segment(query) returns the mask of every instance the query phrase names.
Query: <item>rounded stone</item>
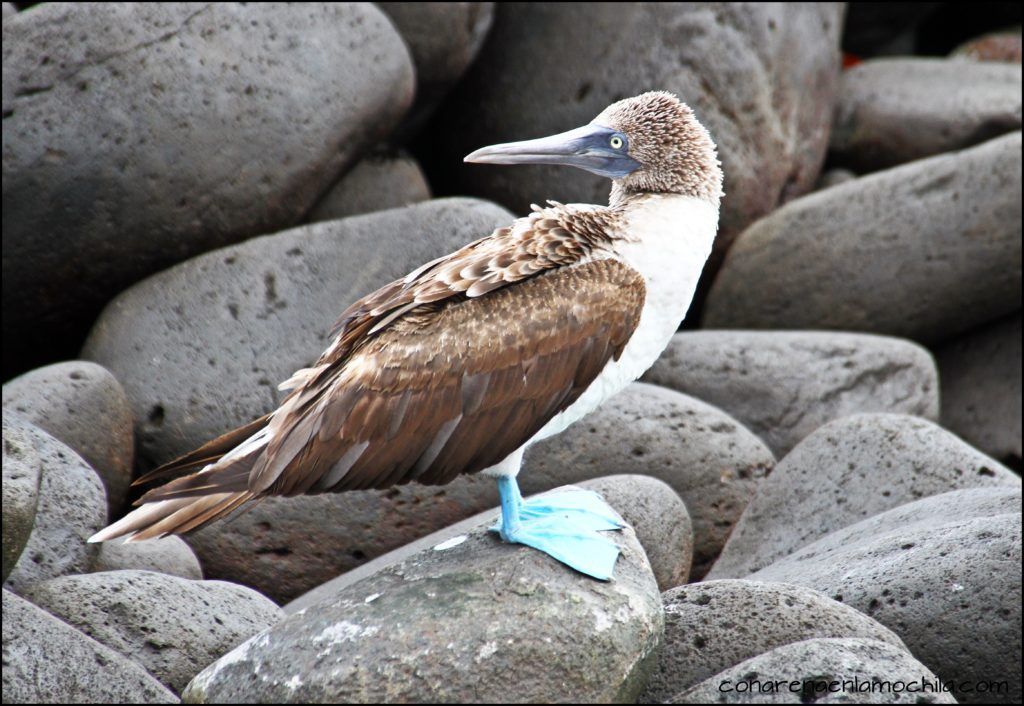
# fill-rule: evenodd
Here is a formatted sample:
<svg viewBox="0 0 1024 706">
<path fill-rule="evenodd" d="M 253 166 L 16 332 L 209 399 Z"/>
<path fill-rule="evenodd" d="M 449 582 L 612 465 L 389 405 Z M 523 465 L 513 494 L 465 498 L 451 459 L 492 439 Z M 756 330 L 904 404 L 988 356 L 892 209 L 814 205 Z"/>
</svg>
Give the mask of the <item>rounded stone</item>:
<svg viewBox="0 0 1024 706">
<path fill-rule="evenodd" d="M 133 423 L 129 400 L 121 386 L 109 371 L 94 363 L 86 361 L 71 361 L 43 367 L 17 377 L 3 385 L 3 408 L 14 410 L 73 449 L 97 472 L 106 490 L 109 516 L 115 516 L 124 504 L 132 478 L 134 450 Z"/>
<path fill-rule="evenodd" d="M 33 437 L 29 429 L 13 423 L 4 414 L 2 426 L 3 440 L 2 465 L 2 573 L 4 582 L 17 562 L 32 532 L 37 509 L 42 462 L 33 445 Z"/>
<path fill-rule="evenodd" d="M 1018 310 L 1021 303 L 1021 132 L 1014 133 L 960 152 L 933 157 L 860 178 L 795 200 L 749 227 L 733 245 L 708 296 L 703 323 L 707 328 L 740 328 L 837 329 L 898 335 L 921 341 L 939 341 Z"/>
<path fill-rule="evenodd" d="M 405 206 L 431 199 L 430 189 L 425 176 L 416 160 L 404 153 L 394 154 L 378 153 L 364 158 L 349 172 L 344 175 L 317 203 L 307 217 L 307 222 L 318 222 Z"/>
<path fill-rule="evenodd" d="M 727 578 L 744 576 L 794 552 L 829 533 L 885 511 L 925 497 L 965 488 L 998 487 L 1021 489 L 1020 477 L 942 428 L 926 420 L 902 415 L 869 414 L 846 417 L 825 425 L 802 442 L 777 464 L 771 475 L 763 481 L 736 526 L 709 577 Z"/>
<path fill-rule="evenodd" d="M 181 538 L 176 536 L 167 536 L 163 538 L 125 544 L 124 539 L 112 540 L 102 543 L 91 568 L 91 572 L 126 570 L 152 571 L 188 579 L 201 580 L 203 576 L 201 567 L 195 554 Z"/>
<path fill-rule="evenodd" d="M 144 670 L 138 663 L 90 638 L 67 624 L 7 590 L 3 590 L 3 703 L 178 703 L 178 698 Z"/>
<path fill-rule="evenodd" d="M 545 702 L 565 693 L 578 702 L 630 702 L 636 700 L 654 662 L 664 626 L 656 580 L 631 528 L 612 533 L 622 549 L 612 582 L 601 582 L 578 573 L 533 548 L 507 544 L 481 525 L 455 540 L 425 550 L 345 588 L 331 598 L 293 614 L 269 630 L 240 646 L 196 676 L 183 694 L 184 701 L 196 703 L 260 700 L 276 701 L 413 702 L 506 701 Z"/>
<path fill-rule="evenodd" d="M 968 41 L 955 48 L 950 54 L 952 58 L 983 62 L 1005 62 L 1021 64 L 1022 60 L 1022 35 L 1019 25 L 1016 30 L 990 33 Z"/>
<path fill-rule="evenodd" d="M 677 694 L 744 661 L 787 644 L 818 638 L 863 638 L 882 641 L 900 649 L 906 648 L 895 634 L 869 617 L 816 591 L 788 584 L 735 580 L 702 582 L 678 587 L 663 593 L 662 598 L 665 611 L 665 636 L 657 670 L 652 676 L 641 699 L 642 703 L 664 703 Z"/>
<path fill-rule="evenodd" d="M 898 507 L 831 534 L 749 576 L 751 580 L 794 583 L 816 589 L 863 612 L 897 633 L 915 656 L 943 680 L 986 682 L 1005 681 L 1009 688 L 999 693 L 957 693 L 962 702 L 1019 703 L 1021 698 L 1021 489 L 984 488 L 954 491 Z"/>
<path fill-rule="evenodd" d="M 669 703 L 788 704 L 792 703 L 939 704 L 959 703 L 951 694 L 940 691 L 921 691 L 926 680 L 935 690 L 940 688 L 939 679 L 911 654 L 900 647 L 873 639 L 857 638 L 818 638 L 785 645 L 744 661 L 677 695 Z M 906 687 L 912 683 L 916 685 L 917 692 Z M 885 684 L 895 685 L 886 690 Z"/>
<path fill-rule="evenodd" d="M 889 168 L 903 163 L 969 147 L 1022 127 L 1021 65 L 953 61 L 944 58 L 901 58 L 871 59 L 844 71 L 830 141 L 831 159 L 860 172 Z"/>
<path fill-rule="evenodd" d="M 106 524 L 107 514 L 106 499 L 102 483 L 96 473 L 69 447 L 12 412 L 4 412 L 4 424 L 18 429 L 21 442 L 31 447 L 38 456 L 40 465 L 39 497 L 34 523 L 22 554 L 6 578 L 4 587 L 20 594 L 35 583 L 66 574 L 87 572 L 98 550 L 97 545 L 87 544 L 87 539 Z"/>
<path fill-rule="evenodd" d="M 250 637 L 280 621 L 284 614 L 274 603 L 252 590 L 238 585 L 212 581 L 193 581 L 155 572 L 126 570 L 61 577 L 37 584 L 26 594 L 26 598 L 95 640 L 139 662 L 147 671 L 176 692 L 180 691 L 200 670 Z"/>
<path fill-rule="evenodd" d="M 867 412 L 899 412 L 937 420 L 939 413 L 939 380 L 934 360 L 927 350 L 908 341 L 889 337 L 835 332 L 793 331 L 726 331 L 706 330 L 678 332 L 662 355 L 643 377 L 644 381 L 669 387 L 715 405 L 754 431 L 780 459 L 802 439 L 826 422 L 851 414 Z"/>
<path fill-rule="evenodd" d="M 320 195 L 366 149 L 386 137 L 412 103 L 415 73 L 406 47 L 386 16 L 369 2 L 301 6 L 272 4 L 167 4 L 47 4 L 3 22 L 4 216 L 3 317 L 5 375 L 73 354 L 103 304 L 135 281 L 191 256 L 297 223 Z"/>
</svg>

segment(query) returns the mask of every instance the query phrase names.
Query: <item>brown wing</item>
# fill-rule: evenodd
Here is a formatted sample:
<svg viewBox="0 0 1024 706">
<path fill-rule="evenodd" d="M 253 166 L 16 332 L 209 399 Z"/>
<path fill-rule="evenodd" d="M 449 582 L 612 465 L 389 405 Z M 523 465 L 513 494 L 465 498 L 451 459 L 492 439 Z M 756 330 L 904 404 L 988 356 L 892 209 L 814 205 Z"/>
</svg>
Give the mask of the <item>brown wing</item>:
<svg viewBox="0 0 1024 706">
<path fill-rule="evenodd" d="M 369 340 L 324 378 L 321 374 L 315 388 L 291 398 L 292 407 L 283 406 L 271 423 L 274 442 L 254 468 L 248 490 L 255 494 L 289 495 L 381 487 L 413 481 L 442 485 L 461 473 L 473 473 L 498 463 L 537 433 L 552 417 L 573 403 L 612 358 L 616 360 L 638 324 L 645 294 L 642 276 L 621 262 L 607 259 L 552 270 L 479 299 L 451 300 L 415 310 Z"/>
</svg>

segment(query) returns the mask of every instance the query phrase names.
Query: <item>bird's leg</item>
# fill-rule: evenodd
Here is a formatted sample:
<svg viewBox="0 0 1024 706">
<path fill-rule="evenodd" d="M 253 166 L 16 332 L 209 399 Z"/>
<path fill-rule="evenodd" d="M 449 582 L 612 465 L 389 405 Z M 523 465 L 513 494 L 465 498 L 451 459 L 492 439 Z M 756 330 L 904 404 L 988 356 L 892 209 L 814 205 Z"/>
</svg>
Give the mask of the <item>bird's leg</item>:
<svg viewBox="0 0 1024 706">
<path fill-rule="evenodd" d="M 603 580 L 610 580 L 619 551 L 618 545 L 598 531 L 621 529 L 625 524 L 616 512 L 594 492 L 582 490 L 571 490 L 539 496 L 523 501 L 514 475 L 500 475 L 498 481 L 502 512 L 501 521 L 492 527 L 506 542 L 523 544 L 540 550 L 584 574 Z"/>
</svg>

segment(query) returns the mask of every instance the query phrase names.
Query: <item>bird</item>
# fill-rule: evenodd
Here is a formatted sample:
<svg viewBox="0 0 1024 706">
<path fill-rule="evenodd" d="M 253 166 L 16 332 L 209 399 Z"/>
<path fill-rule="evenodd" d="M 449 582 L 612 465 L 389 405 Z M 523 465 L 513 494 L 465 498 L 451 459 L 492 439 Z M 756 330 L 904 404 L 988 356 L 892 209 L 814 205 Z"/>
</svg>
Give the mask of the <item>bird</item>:
<svg viewBox="0 0 1024 706">
<path fill-rule="evenodd" d="M 612 180 L 608 206 L 548 201 L 509 225 L 419 267 L 348 306 L 335 324 L 328 347 L 312 366 L 298 370 L 279 387 L 288 393 L 275 410 L 140 477 L 135 484 L 166 481 L 140 496 L 133 511 L 89 539 L 100 542 L 123 536 L 134 542 L 194 531 L 264 498 L 388 487 L 403 483 L 446 484 L 462 474 L 481 473 L 497 478 L 502 516 L 491 529 L 506 542 L 530 546 L 595 579 L 611 580 L 620 548 L 609 534 L 626 523 L 597 493 L 576 488 L 523 500 L 516 479 L 527 447 L 566 429 L 637 378 L 661 355 L 686 314 L 717 232 L 723 175 L 714 140 L 690 107 L 666 91 L 653 91 L 613 102 L 588 124 L 553 136 L 483 147 L 463 158 L 468 163 L 500 165 L 538 164 L 572 166 Z"/>
</svg>

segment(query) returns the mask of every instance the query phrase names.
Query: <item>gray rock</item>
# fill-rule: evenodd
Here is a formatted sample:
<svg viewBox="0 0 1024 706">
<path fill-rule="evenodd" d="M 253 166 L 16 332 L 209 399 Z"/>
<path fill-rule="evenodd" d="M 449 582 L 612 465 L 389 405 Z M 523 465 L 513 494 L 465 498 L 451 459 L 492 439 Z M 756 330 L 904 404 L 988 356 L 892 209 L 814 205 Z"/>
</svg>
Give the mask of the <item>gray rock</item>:
<svg viewBox="0 0 1024 706">
<path fill-rule="evenodd" d="M 747 229 L 732 247 L 707 299 L 703 323 L 710 328 L 828 328 L 886 333 L 927 341 L 941 340 L 1019 309 L 1021 300 L 1021 135 L 1020 131 L 963 151 L 919 161 L 842 184 L 792 202 Z"/>
<path fill-rule="evenodd" d="M 99 643 L 9 591 L 3 590 L 2 602 L 3 616 L 3 703 L 177 703 L 178 699 L 137 663 Z"/>
<path fill-rule="evenodd" d="M 598 492 L 613 506 L 633 529 L 647 556 L 660 590 L 686 582 L 692 558 L 692 538 L 691 523 L 684 504 L 668 485 L 654 478 L 638 475 L 616 475 L 580 482 L 576 486 Z M 422 551 L 464 534 L 479 526 L 493 524 L 500 516 L 500 509 L 495 507 L 476 514 L 365 563 L 316 587 L 283 606 L 284 612 L 291 614 L 330 598 L 349 586 L 386 568 L 397 564 Z"/>
<path fill-rule="evenodd" d="M 833 168 L 824 172 L 820 175 L 816 185 L 815 190 L 820 190 L 856 179 L 858 175 L 848 169 L 838 168 Z"/>
<path fill-rule="evenodd" d="M 281 609 L 263 596 L 245 587 L 222 582 L 188 580 L 149 571 L 110 571 L 99 573 L 61 577 L 34 585 L 25 597 L 95 640 L 139 662 L 151 674 L 176 692 L 180 691 L 200 670 L 250 637 L 280 621 L 284 617 Z"/>
<path fill-rule="evenodd" d="M 861 172 L 888 168 L 907 162 L 975 145 L 1005 133 L 1020 130 L 1022 125 L 1021 65 L 951 61 L 943 58 L 903 58 L 868 60 L 844 72 L 829 146 L 834 160 Z"/>
<path fill-rule="evenodd" d="M 970 681 L 1006 681 L 1010 689 L 1001 693 L 958 693 L 964 702 L 1019 703 L 1021 696 L 1021 489 L 987 488 L 948 492 L 899 507 L 833 533 L 749 577 L 753 580 L 795 583 L 819 590 L 873 617 L 897 633 L 916 657 L 943 680 Z"/>
<path fill-rule="evenodd" d="M 13 423 L 4 414 L 2 426 L 3 440 L 2 465 L 2 573 L 4 582 L 17 562 L 33 529 L 37 508 L 42 462 L 34 447 L 34 437 L 29 429 Z"/>
<path fill-rule="evenodd" d="M 863 638 L 881 641 L 900 649 L 906 649 L 901 640 L 892 632 L 867 616 L 820 593 L 795 585 L 737 580 L 704 582 L 678 587 L 664 593 L 662 597 L 665 614 L 665 636 L 657 670 L 652 676 L 641 699 L 645 703 L 664 703 L 677 694 L 737 664 L 783 645 L 815 638 Z"/>
<path fill-rule="evenodd" d="M 903 649 L 877 640 L 858 638 L 820 638 L 784 645 L 740 663 L 678 695 L 668 703 L 817 703 L 916 704 L 929 703 L 956 704 L 957 700 L 948 693 L 902 690 L 913 681 L 920 689 L 925 679 L 935 688 L 939 687 L 938 679 L 924 665 Z M 884 690 L 883 684 L 901 683 L 899 687 Z"/>
<path fill-rule="evenodd" d="M 345 588 L 335 596 L 295 614 L 231 652 L 198 675 L 182 695 L 189 702 L 249 701 L 458 702 L 550 701 L 562 694 L 577 702 L 630 702 L 636 699 L 655 660 L 664 624 L 656 580 L 631 528 L 614 534 L 623 551 L 611 582 L 599 582 L 574 571 L 532 548 L 503 543 L 482 525 L 457 539 L 428 549 Z"/>
<path fill-rule="evenodd" d="M 266 4 L 196 6 L 184 3 L 152 4 L 46 4 L 3 23 L 4 207 L 3 321 L 5 366 L 19 370 L 73 354 L 99 309 L 114 295 L 138 279 L 198 253 L 295 224 L 344 168 L 395 126 L 411 102 L 415 76 L 407 49 L 385 15 L 368 2 L 302 7 Z"/>
<path fill-rule="evenodd" d="M 185 542 L 178 536 L 168 536 L 160 539 L 125 544 L 123 540 L 112 540 L 102 543 L 91 568 L 92 572 L 127 570 L 137 570 L 152 571 L 188 579 L 203 580 L 202 569 L 196 556 Z"/>
<path fill-rule="evenodd" d="M 30 446 L 38 456 L 40 467 L 39 498 L 33 527 L 21 556 L 6 578 L 4 587 L 20 594 L 34 583 L 69 573 L 80 573 L 88 570 L 98 549 L 95 545 L 86 544 L 86 540 L 106 524 L 106 501 L 103 487 L 96 473 L 69 447 L 12 412 L 4 412 L 4 424 L 18 429 L 19 443 Z"/>
<path fill-rule="evenodd" d="M 1007 62 L 1021 64 L 1022 60 L 1022 37 L 1020 25 L 1014 30 L 990 33 L 968 41 L 954 49 L 950 56 L 956 59 L 984 62 Z"/>
<path fill-rule="evenodd" d="M 941 414 L 942 424 L 984 452 L 1020 470 L 1022 454 L 1022 374 L 1021 313 L 975 330 L 958 339 L 945 343 L 935 350 L 940 372 L 942 409 Z"/>
<path fill-rule="evenodd" d="M 780 461 L 750 502 L 709 576 L 717 579 L 744 576 L 794 552 L 829 533 L 901 505 L 933 495 L 966 488 L 992 487 L 1021 488 L 1021 479 L 1016 474 L 933 423 L 910 416 L 873 414 L 850 416 L 825 425 L 802 442 Z"/>
<path fill-rule="evenodd" d="M 349 172 L 342 177 L 319 201 L 307 217 L 308 222 L 317 222 L 404 206 L 430 199 L 430 188 L 417 161 L 405 153 L 394 154 L 374 154 L 363 159 Z"/>
<path fill-rule="evenodd" d="M 838 87 L 839 45 L 843 8 L 836 4 L 762 4 L 666 3 L 594 4 L 583 12 L 575 5 L 559 3 L 499 3 L 492 31 L 479 57 L 433 124 L 457 125 L 459 129 L 439 131 L 445 158 L 460 157 L 483 145 L 555 134 L 587 123 L 613 101 L 653 89 L 672 91 L 693 108 L 717 143 L 726 179 L 717 249 L 723 251 L 745 225 L 814 186 L 826 148 L 834 99 Z M 547 166 L 506 168 L 459 164 L 453 192 L 485 195 L 520 213 L 546 198 L 566 202 L 607 203 L 608 181 L 581 171 Z"/>
<path fill-rule="evenodd" d="M 7 382 L 2 389 L 3 408 L 14 410 L 73 449 L 97 472 L 106 489 L 109 517 L 116 516 L 124 503 L 131 480 L 134 451 L 133 425 L 130 404 L 121 386 L 108 370 L 89 361 L 72 361 L 39 368 Z"/>
<path fill-rule="evenodd" d="M 17 14 L 17 10 L 13 4 L 14 3 L 4 2 L 2 4 L 2 19 L 5 20 Z"/>
<path fill-rule="evenodd" d="M 426 262 L 508 224 L 512 216 L 493 204 L 467 199 L 442 199 L 410 207 L 302 227 L 260 238 L 198 257 L 150 278 L 121 294 L 106 308 L 90 335 L 82 354 L 113 371 L 130 398 L 137 425 L 138 451 L 145 464 L 163 463 L 277 407 L 285 394 L 276 387 L 296 370 L 313 363 L 327 345 L 326 332 L 348 304 Z"/>
<path fill-rule="evenodd" d="M 756 433 L 780 459 L 802 439 L 827 421 L 859 412 L 899 412 L 937 420 L 939 412 L 939 382 L 935 363 L 927 350 L 906 340 L 877 336 L 834 332 L 748 331 L 706 331 L 677 332 L 661 357 L 644 376 L 643 380 L 684 392 L 721 408 Z"/>
<path fill-rule="evenodd" d="M 427 118 L 472 63 L 484 42 L 494 17 L 494 2 L 381 2 L 376 4 L 391 20 L 409 47 L 416 70 L 416 101 L 399 132 L 409 134 Z"/>
</svg>

